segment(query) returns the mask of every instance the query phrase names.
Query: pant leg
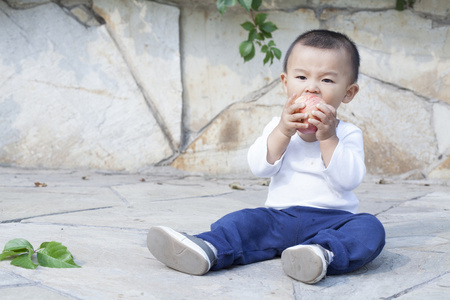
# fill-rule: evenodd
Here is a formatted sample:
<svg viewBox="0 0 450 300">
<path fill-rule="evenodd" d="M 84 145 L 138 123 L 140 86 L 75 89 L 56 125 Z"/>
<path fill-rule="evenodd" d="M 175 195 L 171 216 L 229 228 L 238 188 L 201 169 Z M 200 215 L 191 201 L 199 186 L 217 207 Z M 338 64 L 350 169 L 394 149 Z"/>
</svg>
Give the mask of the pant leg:
<svg viewBox="0 0 450 300">
<path fill-rule="evenodd" d="M 349 216 L 338 216 L 337 222 L 328 228 L 320 230 L 316 235 L 305 241 L 301 244 L 319 244 L 335 253 L 333 261 L 328 268 L 327 275 L 349 273 L 365 265 L 374 259 L 379 255 L 385 244 L 385 232 L 381 223 L 375 216 L 368 214 L 352 214 Z"/>
<path fill-rule="evenodd" d="M 196 235 L 212 244 L 218 249 L 218 259 L 216 265 L 211 269 L 216 270 L 224 268 L 232 265 L 247 264 L 259 261 L 271 259 L 280 255 L 283 250 L 298 243 L 298 241 L 296 233 L 298 229 L 298 219 L 287 212 L 269 208 L 258 208 L 254 209 L 246 209 L 228 214 L 211 225 L 211 231 Z"/>
<path fill-rule="evenodd" d="M 348 273 L 355 270 L 370 262 L 381 252 L 385 242 L 385 233 L 382 224 L 373 216 L 369 214 L 354 214 L 343 211 L 298 206 L 279 211 L 274 209 L 261 208 L 238 211 L 225 216 L 211 225 L 211 231 L 200 234 L 197 236 L 215 245 L 218 250 L 218 261 L 212 270 L 216 270 L 238 264 L 246 264 L 273 258 L 280 255 L 286 248 L 299 244 L 319 244 L 336 254 L 328 269 L 328 275 Z"/>
</svg>

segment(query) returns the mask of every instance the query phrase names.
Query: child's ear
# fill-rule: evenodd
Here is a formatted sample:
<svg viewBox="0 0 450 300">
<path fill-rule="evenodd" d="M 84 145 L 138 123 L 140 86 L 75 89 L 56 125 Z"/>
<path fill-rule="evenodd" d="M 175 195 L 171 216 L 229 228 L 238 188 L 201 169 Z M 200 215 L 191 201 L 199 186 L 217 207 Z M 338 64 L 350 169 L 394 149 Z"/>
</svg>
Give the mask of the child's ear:
<svg viewBox="0 0 450 300">
<path fill-rule="evenodd" d="M 359 89 L 359 85 L 355 83 L 353 84 L 351 84 L 347 89 L 346 95 L 344 96 L 343 103 L 347 103 L 351 102 L 356 94 L 358 93 Z"/>
<path fill-rule="evenodd" d="M 285 93 L 287 94 L 287 75 L 284 71 L 283 73 L 281 73 L 280 77 L 282 82 Z"/>
</svg>

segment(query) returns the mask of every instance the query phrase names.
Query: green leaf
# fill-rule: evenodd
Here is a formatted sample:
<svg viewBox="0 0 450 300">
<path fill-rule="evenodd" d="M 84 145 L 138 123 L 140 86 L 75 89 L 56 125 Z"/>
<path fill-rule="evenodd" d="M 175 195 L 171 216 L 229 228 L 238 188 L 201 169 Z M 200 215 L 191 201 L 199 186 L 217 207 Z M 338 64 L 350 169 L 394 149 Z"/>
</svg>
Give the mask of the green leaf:
<svg viewBox="0 0 450 300">
<path fill-rule="evenodd" d="M 4 251 L 12 251 L 25 250 L 21 252 L 23 252 L 28 251 L 30 248 L 33 253 L 34 251 L 34 250 L 31 244 L 26 240 L 21 238 L 16 238 L 18 239 L 9 240 L 11 241 L 7 242 L 4 248 Z"/>
<path fill-rule="evenodd" d="M 40 265 L 45 267 L 56 268 L 75 268 L 81 266 L 76 265 L 73 259 L 72 254 L 68 251 L 66 247 L 61 244 L 62 243 L 52 241 L 45 244 L 45 247 L 37 251 L 37 258 Z"/>
<path fill-rule="evenodd" d="M 272 38 L 272 34 L 267 32 L 262 31 L 262 36 L 263 34 L 264 38 Z"/>
<path fill-rule="evenodd" d="M 45 248 L 49 242 L 44 242 L 40 245 L 39 249 Z"/>
<path fill-rule="evenodd" d="M 271 51 L 270 51 L 268 52 L 267 52 L 265 57 L 263 61 L 263 62 L 265 66 L 266 62 L 267 64 L 270 59 L 272 65 L 273 60 L 273 55 Z"/>
<path fill-rule="evenodd" d="M 261 48 L 261 52 L 263 53 L 267 53 L 267 52 L 269 49 L 270 48 L 266 45 L 263 45 Z"/>
<path fill-rule="evenodd" d="M 248 37 L 248 41 L 252 41 L 256 38 L 257 34 L 257 30 L 256 29 L 252 29 L 249 33 Z"/>
<path fill-rule="evenodd" d="M 250 11 L 252 4 L 252 0 L 238 0 L 238 1 L 241 5 L 242 6 L 248 11 Z"/>
<path fill-rule="evenodd" d="M 0 255 L 0 261 L 3 260 L 8 257 L 17 255 L 28 252 L 30 255 L 34 254 L 34 250 L 32 245 L 26 240 L 25 239 L 17 238 L 19 239 L 14 239 L 7 242 L 2 253 Z"/>
<path fill-rule="evenodd" d="M 258 13 L 255 17 L 255 23 L 259 26 L 263 25 L 267 17 L 267 14 L 262 13 Z"/>
<path fill-rule="evenodd" d="M 261 41 L 265 39 L 264 34 L 260 32 L 261 33 L 259 33 L 256 35 L 256 39 Z"/>
<path fill-rule="evenodd" d="M 243 23 L 242 22 L 241 27 L 248 31 L 251 31 L 252 29 L 256 29 L 255 28 L 254 24 L 249 21 Z"/>
<path fill-rule="evenodd" d="M 31 259 L 31 255 L 34 253 L 29 253 L 27 254 L 23 254 L 17 257 L 11 261 L 11 265 L 13 265 L 27 269 L 36 269 L 38 265 L 33 263 Z"/>
<path fill-rule="evenodd" d="M 276 25 L 272 22 L 268 21 L 270 22 L 263 23 L 263 24 L 259 26 L 260 30 L 266 33 L 271 33 L 277 30 L 278 29 Z"/>
<path fill-rule="evenodd" d="M 401 11 L 403 11 L 405 8 L 406 4 L 406 0 L 397 0 L 396 3 L 396 10 Z"/>
<path fill-rule="evenodd" d="M 244 63 L 251 60 L 255 55 L 255 50 L 253 50 L 248 56 L 244 57 Z"/>
<path fill-rule="evenodd" d="M 230 7 L 235 5 L 236 4 L 236 0 L 217 0 L 216 3 L 217 8 L 219 12 L 223 15 L 225 12 L 227 7 Z"/>
<path fill-rule="evenodd" d="M 249 54 L 245 56 L 243 56 L 244 62 L 246 62 L 252 59 L 255 55 L 255 48 L 252 42 L 252 45 L 251 50 Z"/>
<path fill-rule="evenodd" d="M 240 44 L 239 49 L 240 55 L 245 58 L 247 56 L 252 52 L 252 48 L 254 52 L 254 44 L 250 41 L 245 41 Z"/>
<path fill-rule="evenodd" d="M 216 2 L 216 6 L 219 12 L 223 15 L 226 10 L 225 0 L 217 0 Z"/>
<path fill-rule="evenodd" d="M 271 48 L 273 53 L 278 60 L 280 60 L 282 55 L 282 53 L 280 49 L 274 47 L 272 48 Z"/>
<path fill-rule="evenodd" d="M 17 251 L 9 250 L 7 251 L 3 251 L 0 255 L 0 261 L 1 261 L 7 258 L 8 257 L 17 255 L 22 253 L 25 251 Z"/>
<path fill-rule="evenodd" d="M 260 48 L 262 53 L 265 53 L 264 64 L 268 63 L 272 64 L 274 57 L 281 60 L 282 53 L 279 49 L 275 47 L 276 45 L 272 39 L 272 32 L 276 31 L 279 28 L 271 21 L 266 22 L 267 17 L 267 13 L 258 13 L 253 17 L 253 12 L 250 12 L 252 10 L 257 12 L 260 7 L 262 4 L 262 0 L 216 0 L 216 4 L 219 11 L 222 15 L 226 11 L 227 7 L 233 6 L 237 3 L 248 11 L 249 11 L 253 21 L 252 22 L 248 21 L 241 24 L 241 27 L 248 32 L 248 39 L 239 45 L 239 51 L 245 62 L 251 60 L 255 55 L 255 44 Z M 266 39 L 270 40 L 266 46 L 265 41 Z M 410 2 L 415 0 L 406 0 Z"/>
<path fill-rule="evenodd" d="M 256 11 L 257 11 L 262 3 L 262 0 L 253 0 L 252 3 L 252 9 Z"/>
</svg>

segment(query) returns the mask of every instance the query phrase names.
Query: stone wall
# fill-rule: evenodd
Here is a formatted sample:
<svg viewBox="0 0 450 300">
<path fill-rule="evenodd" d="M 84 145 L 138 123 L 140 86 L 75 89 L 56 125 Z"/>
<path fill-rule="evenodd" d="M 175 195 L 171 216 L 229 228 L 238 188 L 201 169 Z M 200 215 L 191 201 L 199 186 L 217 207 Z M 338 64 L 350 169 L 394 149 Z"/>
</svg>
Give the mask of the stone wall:
<svg viewBox="0 0 450 300">
<path fill-rule="evenodd" d="M 261 55 L 244 64 L 236 49 L 247 34 L 238 25 L 249 18 L 243 10 L 235 7 L 221 16 L 216 9 L 214 0 L 174 0 L 170 1 L 72 0 L 0 0 L 0 155 L 0 164 L 26 167 L 81 168 L 134 172 L 159 164 L 168 164 L 185 170 L 210 173 L 247 173 L 246 150 L 273 116 L 279 116 L 286 99 L 279 80 L 282 64 L 277 61 L 271 66 L 263 66 Z M 340 117 L 361 127 L 365 133 L 366 163 L 371 174 L 400 175 L 405 178 L 450 178 L 450 53 L 450 6 L 446 0 L 418 0 L 413 9 L 399 12 L 394 9 L 395 0 L 365 1 L 338 0 L 318 1 L 265 0 L 263 9 L 280 29 L 273 34 L 278 47 L 284 52 L 292 40 L 303 31 L 318 28 L 338 30 L 350 36 L 359 47 L 362 59 L 360 85 L 361 91 L 351 103 L 342 105 L 339 112 Z"/>
</svg>

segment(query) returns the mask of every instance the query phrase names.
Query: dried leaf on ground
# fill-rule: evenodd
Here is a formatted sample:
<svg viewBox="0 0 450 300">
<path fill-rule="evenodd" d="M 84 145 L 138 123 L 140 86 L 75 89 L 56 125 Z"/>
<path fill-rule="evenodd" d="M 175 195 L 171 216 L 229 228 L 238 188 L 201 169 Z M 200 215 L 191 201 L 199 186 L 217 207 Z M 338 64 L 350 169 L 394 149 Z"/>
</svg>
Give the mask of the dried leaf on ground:
<svg viewBox="0 0 450 300">
<path fill-rule="evenodd" d="M 241 190 L 245 190 L 239 182 L 232 182 L 234 183 L 230 183 L 229 186 L 232 189 Z"/>
</svg>

